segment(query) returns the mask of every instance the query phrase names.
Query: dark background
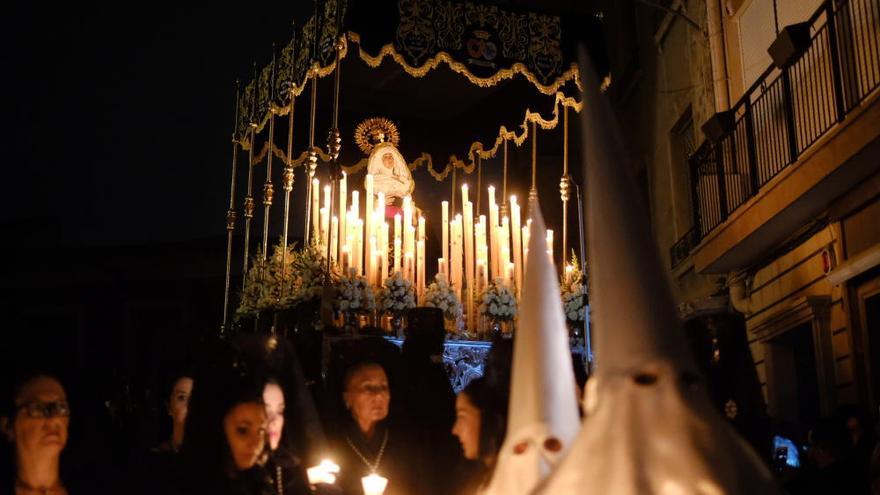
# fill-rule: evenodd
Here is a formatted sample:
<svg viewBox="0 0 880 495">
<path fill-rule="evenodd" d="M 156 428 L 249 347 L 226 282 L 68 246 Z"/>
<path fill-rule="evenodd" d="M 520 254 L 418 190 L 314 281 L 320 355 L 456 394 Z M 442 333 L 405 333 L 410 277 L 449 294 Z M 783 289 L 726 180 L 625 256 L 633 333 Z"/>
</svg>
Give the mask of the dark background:
<svg viewBox="0 0 880 495">
<path fill-rule="evenodd" d="M 32 352 L 31 339 L 39 339 L 39 354 L 60 356 L 78 367 L 91 366 L 97 356 L 123 370 L 138 366 L 134 355 L 152 347 L 167 350 L 176 347 L 157 343 L 170 338 L 192 339 L 220 328 L 225 252 L 225 213 L 227 207 L 235 80 L 249 80 L 255 60 L 261 67 L 271 59 L 273 41 L 280 46 L 290 38 L 291 20 L 306 18 L 312 11 L 312 1 L 297 1 L 247 4 L 153 2 L 148 4 L 98 3 L 56 4 L 17 1 L 4 7 L 3 52 L 5 177 L 0 183 L 0 225 L 5 269 L 0 284 L 0 307 L 7 318 L 13 362 Z M 559 217 L 558 182 L 561 171 L 561 130 L 541 134 L 539 159 L 552 171 L 539 177 L 545 213 L 553 227 Z M 520 148 L 510 147 L 510 192 L 519 194 L 523 205 L 528 186 L 530 142 Z M 450 194 L 451 180 L 438 184 L 421 169 L 416 176 L 429 206 Z M 483 186 L 493 182 L 500 191 L 501 160 L 486 161 Z M 569 2 L 540 3 L 504 2 L 508 6 L 544 10 L 570 7 Z M 254 232 L 259 235 L 262 209 L 258 203 Z M 236 238 L 235 267 L 241 262 L 241 241 Z M 578 173 L 577 148 L 572 148 L 572 171 Z M 281 187 L 276 178 L 276 212 L 280 210 Z M 261 190 L 262 170 L 255 172 L 255 191 Z M 296 197 L 306 182 L 298 169 Z M 239 236 L 241 222 L 241 188 L 237 200 Z M 293 236 L 301 234 L 300 222 L 293 222 Z M 401 129 L 404 137 L 415 134 L 413 129 Z M 325 131 L 317 131 L 317 141 L 323 142 Z M 455 128 L 468 127 L 462 118 Z M 378 115 L 384 103 L 375 102 Z M 349 92 L 344 99 L 358 99 Z"/>
</svg>

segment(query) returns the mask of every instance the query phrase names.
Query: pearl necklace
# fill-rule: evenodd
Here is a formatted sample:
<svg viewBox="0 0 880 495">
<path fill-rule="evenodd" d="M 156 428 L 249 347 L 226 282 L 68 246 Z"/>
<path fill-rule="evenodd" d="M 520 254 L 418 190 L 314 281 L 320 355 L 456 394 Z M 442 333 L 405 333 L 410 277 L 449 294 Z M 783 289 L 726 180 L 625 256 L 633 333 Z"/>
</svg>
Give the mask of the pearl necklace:
<svg viewBox="0 0 880 495">
<path fill-rule="evenodd" d="M 283 488 L 282 469 L 280 465 L 276 465 L 276 486 L 277 490 L 276 490 L 278 495 L 283 495 Z"/>
<path fill-rule="evenodd" d="M 389 433 L 386 428 L 384 435 L 383 440 L 375 460 L 375 463 L 370 463 L 367 459 L 353 443 L 348 435 L 345 436 L 348 444 L 370 470 L 372 473 L 376 473 L 380 464 L 387 444 Z"/>
</svg>

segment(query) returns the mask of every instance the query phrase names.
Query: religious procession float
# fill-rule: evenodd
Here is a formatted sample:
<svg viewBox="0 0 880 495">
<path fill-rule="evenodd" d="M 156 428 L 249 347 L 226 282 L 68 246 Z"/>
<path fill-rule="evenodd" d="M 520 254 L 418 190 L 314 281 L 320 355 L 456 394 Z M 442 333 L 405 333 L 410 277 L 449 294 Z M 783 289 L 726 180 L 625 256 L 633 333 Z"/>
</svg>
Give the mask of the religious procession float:
<svg viewBox="0 0 880 495">
<path fill-rule="evenodd" d="M 601 47 L 599 18 L 567 20 L 559 16 L 491 5 L 433 0 L 316 0 L 308 17 L 295 23 L 290 40 L 278 50 L 273 49 L 236 92 L 227 226 L 227 259 L 222 331 L 293 332 L 306 328 L 339 338 L 378 333 L 398 342 L 419 307 L 437 308 L 448 334 L 446 358 L 456 367 L 463 360 L 478 367 L 490 341 L 515 331 L 525 264 L 530 255 L 530 210 L 540 205 L 547 225 L 546 250 L 560 269 L 561 292 L 574 352 L 589 357 L 587 281 L 582 228 L 579 163 L 569 165 L 569 156 L 580 157 L 578 127 L 569 128 L 570 114 L 582 111 L 583 101 L 574 45 L 586 37 L 588 46 Z M 605 60 L 598 49 L 592 59 Z"/>
</svg>

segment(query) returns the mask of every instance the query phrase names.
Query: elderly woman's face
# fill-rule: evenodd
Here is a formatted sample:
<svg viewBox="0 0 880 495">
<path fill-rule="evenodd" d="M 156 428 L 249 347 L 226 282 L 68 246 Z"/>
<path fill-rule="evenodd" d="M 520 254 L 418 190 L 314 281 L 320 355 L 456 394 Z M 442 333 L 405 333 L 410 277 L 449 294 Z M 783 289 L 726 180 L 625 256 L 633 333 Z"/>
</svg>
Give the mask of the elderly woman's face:
<svg viewBox="0 0 880 495">
<path fill-rule="evenodd" d="M 384 166 L 388 169 L 393 169 L 394 165 L 394 160 L 393 155 L 389 152 L 387 152 L 383 154 L 382 158 L 382 162 Z"/>
<path fill-rule="evenodd" d="M 354 419 L 360 423 L 377 422 L 387 418 L 390 400 L 390 391 L 386 374 L 383 368 L 377 364 L 372 364 L 361 368 L 351 375 L 344 393 L 344 400 Z"/>
<path fill-rule="evenodd" d="M 40 456 L 58 456 L 67 443 L 70 411 L 64 389 L 58 381 L 49 377 L 37 377 L 26 383 L 15 401 L 17 410 L 11 430 L 16 449 L 24 458 L 31 458 L 35 455 Z"/>
<path fill-rule="evenodd" d="M 237 404 L 229 410 L 224 418 L 224 431 L 237 470 L 245 470 L 253 467 L 256 463 L 265 446 L 266 418 L 264 406 L 256 402 L 243 402 Z"/>
</svg>

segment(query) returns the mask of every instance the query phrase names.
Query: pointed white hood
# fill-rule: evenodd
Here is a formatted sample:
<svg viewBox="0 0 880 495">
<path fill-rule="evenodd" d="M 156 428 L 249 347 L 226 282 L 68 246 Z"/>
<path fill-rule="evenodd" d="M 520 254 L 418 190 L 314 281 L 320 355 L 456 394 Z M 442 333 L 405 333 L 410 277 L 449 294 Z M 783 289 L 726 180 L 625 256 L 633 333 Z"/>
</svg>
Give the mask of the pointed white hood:
<svg viewBox="0 0 880 495">
<path fill-rule="evenodd" d="M 756 455 L 711 406 L 684 337 L 650 231 L 647 216 L 629 173 L 630 163 L 606 95 L 600 94 L 597 78 L 582 49 L 580 63 L 585 92 L 582 121 L 591 289 L 591 303 L 596 370 L 587 387 L 586 419 L 570 452 L 535 494 L 593 493 L 626 495 L 675 494 L 755 494 L 776 493 L 771 477 Z"/>
<path fill-rule="evenodd" d="M 574 376 L 557 274 L 550 257 L 546 255 L 546 230 L 537 202 L 529 205 L 532 220 L 528 259 L 520 304 L 520 315 L 515 336 L 507 433 L 492 479 L 486 493 L 497 495 L 528 494 L 541 481 L 572 444 L 580 425 Z"/>
</svg>

